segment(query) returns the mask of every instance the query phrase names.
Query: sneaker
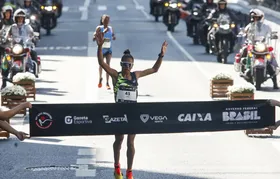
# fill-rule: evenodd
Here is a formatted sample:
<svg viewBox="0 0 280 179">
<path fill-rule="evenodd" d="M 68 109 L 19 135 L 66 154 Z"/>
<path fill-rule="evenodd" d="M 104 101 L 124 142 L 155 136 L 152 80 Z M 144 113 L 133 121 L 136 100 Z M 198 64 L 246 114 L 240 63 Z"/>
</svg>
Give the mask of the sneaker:
<svg viewBox="0 0 280 179">
<path fill-rule="evenodd" d="M 98 88 L 101 88 L 102 86 L 102 82 L 103 78 L 100 78 L 98 86 Z"/>
<path fill-rule="evenodd" d="M 126 179 L 134 179 L 133 176 L 133 175 L 132 171 L 127 171 L 126 174 Z"/>
<path fill-rule="evenodd" d="M 123 177 L 120 167 L 120 165 L 119 165 L 115 166 L 115 168 L 114 175 L 115 179 L 123 179 Z"/>
</svg>

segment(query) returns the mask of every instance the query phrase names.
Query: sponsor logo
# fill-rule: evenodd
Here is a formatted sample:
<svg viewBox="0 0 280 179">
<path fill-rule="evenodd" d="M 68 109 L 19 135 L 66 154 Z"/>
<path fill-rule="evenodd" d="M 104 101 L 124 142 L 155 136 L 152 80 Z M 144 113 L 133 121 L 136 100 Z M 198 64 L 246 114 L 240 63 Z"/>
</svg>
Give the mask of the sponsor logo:
<svg viewBox="0 0 280 179">
<path fill-rule="evenodd" d="M 222 118 L 223 122 L 225 122 L 229 124 L 244 123 L 257 123 L 257 121 L 261 120 L 261 116 L 259 116 L 258 112 L 257 107 L 240 107 L 236 108 L 226 108 L 224 112 L 222 112 Z"/>
<path fill-rule="evenodd" d="M 162 123 L 164 121 L 168 120 L 167 116 L 151 116 L 148 114 L 142 114 L 141 113 L 140 118 L 144 124 L 145 123 L 148 122 L 149 118 L 152 122 L 153 121 L 156 123 Z"/>
<path fill-rule="evenodd" d="M 128 119 L 126 114 L 123 115 L 125 116 L 119 117 L 112 117 L 108 115 L 103 115 L 103 119 L 105 120 L 105 123 L 112 123 L 127 122 L 128 124 Z"/>
<path fill-rule="evenodd" d="M 68 125 L 73 124 L 92 124 L 92 120 L 88 120 L 90 119 L 86 116 L 65 116 L 65 124 L 70 124 Z"/>
<path fill-rule="evenodd" d="M 178 117 L 178 121 L 182 122 L 186 122 L 190 121 L 188 122 L 199 121 L 212 121 L 212 118 L 211 113 L 205 113 L 207 114 L 199 113 L 189 113 L 187 114 L 180 114 Z"/>
<path fill-rule="evenodd" d="M 38 114 L 35 119 L 35 122 L 38 127 L 42 129 L 47 129 L 52 125 L 53 121 L 52 117 L 49 113 L 43 112 L 42 112 Z"/>
<path fill-rule="evenodd" d="M 258 115 L 258 111 L 248 111 L 236 112 L 232 111 L 230 112 L 224 112 L 222 113 L 223 119 L 223 121 L 247 121 L 254 120 L 252 121 L 259 120 L 262 118 Z"/>
</svg>

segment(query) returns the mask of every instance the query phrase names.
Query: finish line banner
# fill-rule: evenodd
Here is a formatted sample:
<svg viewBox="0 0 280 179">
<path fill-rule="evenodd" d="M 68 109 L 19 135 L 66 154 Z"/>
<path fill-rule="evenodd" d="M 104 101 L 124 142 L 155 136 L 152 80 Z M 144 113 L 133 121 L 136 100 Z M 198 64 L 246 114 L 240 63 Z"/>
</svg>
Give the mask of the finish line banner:
<svg viewBox="0 0 280 179">
<path fill-rule="evenodd" d="M 270 106 L 267 100 L 244 100 L 240 101 L 216 101 L 194 102 L 173 102 L 117 104 L 113 103 L 79 104 L 33 104 L 30 113 L 30 135 L 34 137 L 55 136 L 69 136 L 92 135 L 134 134 L 165 133 L 196 132 L 223 131 L 253 129 L 267 127 L 275 124 L 275 107 Z"/>
</svg>

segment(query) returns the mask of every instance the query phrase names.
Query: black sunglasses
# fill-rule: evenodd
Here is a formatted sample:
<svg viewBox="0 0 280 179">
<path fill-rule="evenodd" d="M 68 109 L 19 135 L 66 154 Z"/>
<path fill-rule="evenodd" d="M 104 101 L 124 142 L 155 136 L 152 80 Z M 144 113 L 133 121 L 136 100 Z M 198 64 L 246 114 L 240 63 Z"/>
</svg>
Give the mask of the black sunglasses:
<svg viewBox="0 0 280 179">
<path fill-rule="evenodd" d="M 120 62 L 120 64 L 122 67 L 131 68 L 133 64 L 134 63 L 126 62 Z"/>
</svg>

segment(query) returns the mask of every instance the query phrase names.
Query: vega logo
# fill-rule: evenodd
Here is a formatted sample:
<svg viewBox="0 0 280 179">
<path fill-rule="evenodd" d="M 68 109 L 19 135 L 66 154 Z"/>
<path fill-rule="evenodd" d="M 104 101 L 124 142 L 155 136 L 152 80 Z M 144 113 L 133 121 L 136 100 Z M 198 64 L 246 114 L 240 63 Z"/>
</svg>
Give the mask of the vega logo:
<svg viewBox="0 0 280 179">
<path fill-rule="evenodd" d="M 178 117 L 178 121 L 182 122 L 186 122 L 201 121 L 212 121 L 212 118 L 211 113 L 201 114 L 203 113 L 190 113 L 186 114 L 180 114 Z"/>
<path fill-rule="evenodd" d="M 236 112 L 232 111 L 228 112 L 224 112 L 222 113 L 223 121 L 246 121 L 255 120 L 259 120 L 262 118 L 258 115 L 258 111 L 254 110 L 256 111 L 250 111 Z"/>
<path fill-rule="evenodd" d="M 153 121 L 156 123 L 161 123 L 167 120 L 168 120 L 167 116 L 152 116 L 148 114 L 142 114 L 141 113 L 140 118 L 144 124 L 145 123 L 148 122 L 149 118 L 152 122 Z"/>
</svg>

